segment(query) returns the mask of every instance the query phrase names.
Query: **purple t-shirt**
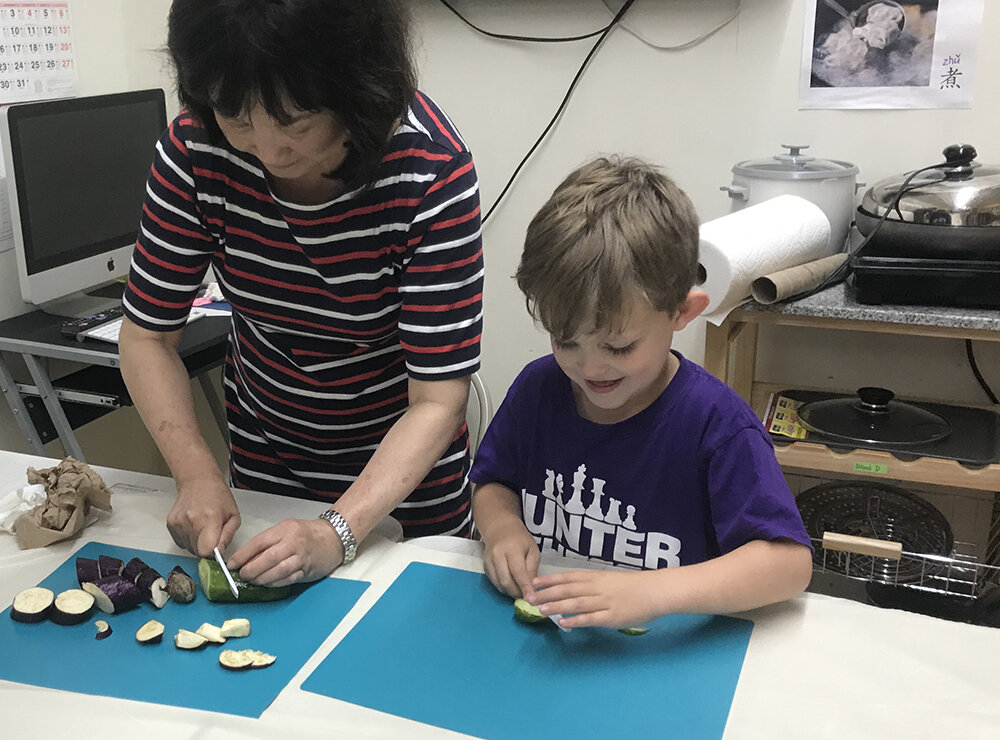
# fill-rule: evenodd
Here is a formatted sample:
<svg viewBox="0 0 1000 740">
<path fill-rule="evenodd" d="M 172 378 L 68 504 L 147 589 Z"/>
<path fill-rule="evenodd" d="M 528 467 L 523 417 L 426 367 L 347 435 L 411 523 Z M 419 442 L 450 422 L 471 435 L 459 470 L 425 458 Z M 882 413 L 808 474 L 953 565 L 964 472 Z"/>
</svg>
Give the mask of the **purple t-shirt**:
<svg viewBox="0 0 1000 740">
<path fill-rule="evenodd" d="M 582 418 L 576 410 L 571 383 L 550 354 L 531 363 L 516 378 L 477 451 L 469 478 L 476 483 L 498 482 L 520 494 L 525 524 L 543 550 L 635 568 L 653 569 L 698 563 L 731 551 L 753 540 L 788 539 L 811 546 L 803 522 L 775 457 L 771 441 L 750 407 L 730 388 L 676 352 L 681 367 L 663 393 L 646 409 L 617 424 L 598 424 Z"/>
</svg>

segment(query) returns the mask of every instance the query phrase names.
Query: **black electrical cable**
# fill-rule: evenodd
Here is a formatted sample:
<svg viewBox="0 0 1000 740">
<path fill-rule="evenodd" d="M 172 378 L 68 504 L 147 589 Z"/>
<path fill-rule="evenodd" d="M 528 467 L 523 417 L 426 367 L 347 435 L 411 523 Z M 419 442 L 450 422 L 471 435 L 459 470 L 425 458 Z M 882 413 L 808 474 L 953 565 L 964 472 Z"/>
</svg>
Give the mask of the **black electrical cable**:
<svg viewBox="0 0 1000 740">
<path fill-rule="evenodd" d="M 577 71 L 555 113 L 549 122 L 514 170 L 504 187 L 481 219 L 484 225 L 497 207 L 503 200 L 521 170 L 549 133 L 564 111 L 577 85 L 589 63 L 606 38 L 624 16 L 635 0 L 627 0 L 601 34 L 590 50 Z"/>
<path fill-rule="evenodd" d="M 1000 401 L 987 382 L 979 370 L 974 354 L 971 340 L 966 339 L 965 344 L 968 361 L 974 375 L 979 384 L 993 404 L 1000 404 Z"/>
<path fill-rule="evenodd" d="M 811 296 L 821 291 L 847 277 L 851 269 L 851 262 L 870 242 L 894 210 L 898 210 L 900 199 L 910 188 L 908 187 L 915 177 L 922 173 L 932 170 L 955 166 L 955 162 L 947 161 L 918 169 L 909 174 L 900 186 L 892 202 L 879 219 L 872 230 L 858 246 L 848 253 L 844 262 L 816 287 L 789 297 L 785 300 L 790 302 Z"/>
<path fill-rule="evenodd" d="M 446 0 L 438 0 L 442 4 L 463 22 L 481 34 L 495 39 L 542 43 L 559 43 L 583 40 L 597 36 L 609 30 L 618 21 L 613 21 L 609 25 L 583 35 L 564 37 L 537 37 L 498 33 L 485 30 L 474 24 L 466 18 Z"/>
</svg>

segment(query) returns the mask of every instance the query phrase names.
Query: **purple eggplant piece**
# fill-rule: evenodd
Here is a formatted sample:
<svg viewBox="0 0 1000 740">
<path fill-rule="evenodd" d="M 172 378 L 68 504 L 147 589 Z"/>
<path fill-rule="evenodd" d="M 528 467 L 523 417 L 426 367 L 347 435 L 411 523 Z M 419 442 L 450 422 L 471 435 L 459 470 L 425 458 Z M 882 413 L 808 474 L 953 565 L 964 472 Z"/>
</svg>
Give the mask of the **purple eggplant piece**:
<svg viewBox="0 0 1000 740">
<path fill-rule="evenodd" d="M 167 582 L 155 569 L 148 567 L 136 579 L 135 584 L 145 599 L 151 603 L 157 608 L 162 608 L 170 597 L 167 588 Z"/>
<path fill-rule="evenodd" d="M 95 559 L 80 557 L 76 557 L 76 571 L 79 585 L 89 582 L 94 582 L 100 578 L 99 565 L 98 561 Z"/>
<path fill-rule="evenodd" d="M 110 556 L 100 555 L 98 558 L 98 565 L 101 578 L 106 578 L 110 576 L 117 576 L 121 574 L 124 564 L 122 560 Z"/>
<path fill-rule="evenodd" d="M 60 625 L 73 625 L 78 624 L 86 620 L 94 607 L 95 601 L 93 595 L 82 589 L 69 589 L 58 594 L 55 598 L 53 606 L 49 613 L 50 621 Z"/>
<path fill-rule="evenodd" d="M 11 618 L 15 621 L 26 623 L 35 623 L 43 621 L 51 611 L 55 596 L 51 590 L 43 587 L 32 587 L 19 592 L 14 599 L 10 611 Z"/>
<path fill-rule="evenodd" d="M 97 630 L 95 637 L 96 640 L 101 640 L 105 639 L 111 635 L 113 631 L 109 623 L 103 620 L 97 620 L 95 623 Z"/>
<path fill-rule="evenodd" d="M 83 584 L 83 589 L 94 596 L 97 607 L 105 613 L 119 613 L 135 607 L 143 600 L 142 594 L 138 588 L 127 580 L 118 575 L 100 579 L 96 582 Z"/>
<path fill-rule="evenodd" d="M 136 557 L 126 563 L 121 572 L 122 577 L 136 584 L 137 580 L 142 573 L 150 567 L 140 559 Z"/>
</svg>

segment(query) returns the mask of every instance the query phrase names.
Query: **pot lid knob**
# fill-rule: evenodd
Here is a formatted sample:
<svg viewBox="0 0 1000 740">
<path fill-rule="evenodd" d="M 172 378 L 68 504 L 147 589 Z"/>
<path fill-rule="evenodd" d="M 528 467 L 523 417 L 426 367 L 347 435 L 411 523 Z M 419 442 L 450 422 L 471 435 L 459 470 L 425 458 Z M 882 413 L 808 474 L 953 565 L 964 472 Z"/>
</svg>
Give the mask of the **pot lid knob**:
<svg viewBox="0 0 1000 740">
<path fill-rule="evenodd" d="M 972 163 L 977 155 L 977 150 L 970 144 L 953 144 L 942 150 L 948 165 L 943 168 L 947 180 L 964 180 L 972 176 L 973 172 Z"/>
<path fill-rule="evenodd" d="M 863 387 L 856 390 L 859 401 L 860 410 L 870 413 L 876 414 L 881 413 L 887 413 L 889 409 L 889 403 L 894 399 L 894 393 L 889 389 L 878 387 Z"/>
<path fill-rule="evenodd" d="M 814 157 L 802 155 L 801 151 L 809 148 L 809 145 L 791 145 L 781 144 L 782 147 L 789 150 L 788 153 L 774 155 L 774 159 L 778 161 L 788 163 L 794 165 L 802 165 L 815 159 Z"/>
</svg>

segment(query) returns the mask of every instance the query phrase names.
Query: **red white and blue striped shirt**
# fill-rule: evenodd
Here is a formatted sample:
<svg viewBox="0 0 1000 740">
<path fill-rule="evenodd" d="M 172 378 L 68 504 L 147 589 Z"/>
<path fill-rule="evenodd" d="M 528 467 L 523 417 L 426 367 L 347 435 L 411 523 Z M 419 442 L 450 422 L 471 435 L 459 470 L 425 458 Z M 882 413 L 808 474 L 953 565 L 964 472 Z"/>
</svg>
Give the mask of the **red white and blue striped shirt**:
<svg viewBox="0 0 1000 740">
<path fill-rule="evenodd" d="M 335 501 L 359 474 L 390 427 L 407 409 L 407 378 L 429 381 L 468 376 L 480 367 L 483 267 L 478 183 L 471 154 L 454 126 L 427 96 L 417 92 L 371 187 L 350 191 L 319 205 L 292 204 L 273 195 L 259 160 L 224 144 L 211 143 L 203 126 L 185 111 L 172 122 L 157 145 L 124 302 L 125 315 L 147 330 L 166 331 L 181 328 L 210 262 L 233 312 L 225 384 L 231 450 L 230 471 L 233 486 L 317 500 Z M 468 435 L 464 428 L 421 484 L 394 513 L 408 536 L 467 532 L 470 519 Z"/>
</svg>

